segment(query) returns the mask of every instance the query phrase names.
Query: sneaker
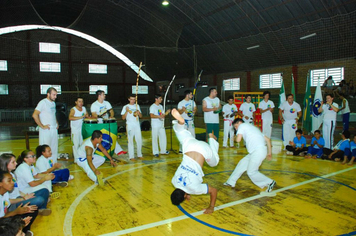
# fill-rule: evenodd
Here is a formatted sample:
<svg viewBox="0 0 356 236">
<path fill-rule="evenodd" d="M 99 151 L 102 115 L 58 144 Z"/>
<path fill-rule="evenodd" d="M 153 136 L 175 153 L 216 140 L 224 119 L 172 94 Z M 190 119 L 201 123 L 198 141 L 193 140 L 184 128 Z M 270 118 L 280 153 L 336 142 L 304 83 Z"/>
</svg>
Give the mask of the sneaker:
<svg viewBox="0 0 356 236">
<path fill-rule="evenodd" d="M 301 152 L 300 154 L 299 152 L 299 156 L 305 157 L 303 156 L 305 156 L 305 152 Z"/>
<path fill-rule="evenodd" d="M 33 236 L 34 235 L 32 231 L 28 230 L 25 235 L 26 236 Z"/>
<path fill-rule="evenodd" d="M 232 188 L 236 187 L 229 184 L 226 182 L 222 185 L 227 186 Z"/>
<path fill-rule="evenodd" d="M 167 151 L 164 153 L 160 153 L 163 155 L 167 155 L 171 152 Z"/>
<path fill-rule="evenodd" d="M 103 186 L 104 184 L 103 177 L 103 173 L 102 172 L 98 175 L 97 176 L 97 181 L 99 185 L 99 186 Z"/>
<path fill-rule="evenodd" d="M 71 180 L 75 179 L 74 178 L 74 176 L 72 175 L 70 175 L 68 181 Z"/>
<path fill-rule="evenodd" d="M 125 151 L 119 151 L 121 152 L 117 153 L 117 156 L 124 155 L 122 154 L 127 154 L 127 152 Z"/>
<path fill-rule="evenodd" d="M 293 155 L 293 152 L 289 151 L 288 151 L 287 150 L 286 155 L 290 155 L 288 156 Z"/>
<path fill-rule="evenodd" d="M 184 152 L 180 151 L 179 150 L 179 154 L 182 154 Z"/>
<path fill-rule="evenodd" d="M 266 192 L 271 192 L 272 191 L 274 186 L 275 186 L 276 183 L 273 179 L 272 183 L 269 184 L 266 190 Z"/>
<path fill-rule="evenodd" d="M 154 154 L 154 157 L 158 158 L 159 156 L 159 154 Z"/>
<path fill-rule="evenodd" d="M 51 199 L 56 199 L 60 197 L 60 193 L 58 192 L 52 192 L 50 195 Z"/>
<path fill-rule="evenodd" d="M 44 209 L 40 209 L 38 210 L 38 214 L 43 216 L 47 216 L 51 214 L 51 209 L 46 208 Z"/>
<path fill-rule="evenodd" d="M 68 182 L 64 181 L 56 183 L 57 186 L 66 187 L 68 186 Z"/>
</svg>

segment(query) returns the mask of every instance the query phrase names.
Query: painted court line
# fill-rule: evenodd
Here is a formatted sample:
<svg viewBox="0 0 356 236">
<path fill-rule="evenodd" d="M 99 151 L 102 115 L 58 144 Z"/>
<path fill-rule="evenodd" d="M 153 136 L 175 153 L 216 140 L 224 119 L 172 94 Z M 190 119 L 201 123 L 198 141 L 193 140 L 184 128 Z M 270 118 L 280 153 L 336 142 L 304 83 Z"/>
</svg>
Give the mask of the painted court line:
<svg viewBox="0 0 356 236">
<path fill-rule="evenodd" d="M 98 236 L 116 236 L 136 232 L 147 229 L 167 224 L 186 219 L 190 218 L 189 217 L 185 215 L 177 217 L 168 219 L 140 226 L 127 229 L 114 232 L 100 235 Z M 356 167 L 350 167 L 350 168 L 342 170 L 328 174 L 299 183 L 292 185 L 276 190 L 272 191 L 272 193 L 277 193 L 291 189 L 297 187 L 317 181 L 328 177 L 333 176 L 356 169 Z M 251 197 L 250 197 L 236 201 L 221 205 L 217 207 L 215 207 L 215 211 L 219 210 L 240 204 L 250 201 L 264 197 L 266 196 L 260 195 L 256 195 Z M 199 212 L 191 213 L 192 216 L 198 216 L 204 214 L 203 211 L 197 211 Z"/>
</svg>

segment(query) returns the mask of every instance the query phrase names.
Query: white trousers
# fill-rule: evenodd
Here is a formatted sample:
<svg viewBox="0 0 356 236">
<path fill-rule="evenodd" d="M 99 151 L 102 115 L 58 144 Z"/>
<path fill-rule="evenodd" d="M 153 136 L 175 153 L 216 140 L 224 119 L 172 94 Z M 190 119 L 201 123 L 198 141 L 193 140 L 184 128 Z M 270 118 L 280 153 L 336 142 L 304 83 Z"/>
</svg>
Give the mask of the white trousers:
<svg viewBox="0 0 356 236">
<path fill-rule="evenodd" d="M 133 159 L 134 157 L 134 147 L 133 138 L 135 138 L 137 151 L 137 157 L 142 157 L 142 140 L 141 129 L 139 124 L 135 125 L 127 125 L 126 130 L 127 128 L 128 145 L 128 149 L 129 159 Z"/>
<path fill-rule="evenodd" d="M 269 185 L 273 180 L 267 177 L 258 171 L 259 168 L 262 163 L 262 161 L 266 158 L 267 152 L 267 148 L 266 146 L 262 146 L 247 155 L 242 159 L 240 160 L 235 169 L 229 178 L 226 183 L 234 187 L 237 181 L 246 170 L 247 174 L 253 183 L 262 189 L 263 188 Z"/>
<path fill-rule="evenodd" d="M 167 143 L 166 132 L 164 127 L 160 126 L 161 127 L 152 127 L 152 151 L 154 155 L 157 154 L 159 154 L 158 144 L 158 140 L 159 140 L 160 152 L 161 154 L 165 154 L 167 152 L 166 147 L 167 149 Z"/>
<path fill-rule="evenodd" d="M 271 138 L 272 128 L 272 124 L 273 120 L 265 119 L 263 119 L 262 122 L 262 132 L 266 137 Z"/>
<path fill-rule="evenodd" d="M 228 120 L 224 120 L 224 130 L 223 143 L 223 147 L 227 147 L 227 143 L 229 136 L 230 138 L 230 147 L 233 147 L 234 145 L 234 129 L 232 125 L 232 121 Z"/>
<path fill-rule="evenodd" d="M 295 133 L 297 129 L 297 125 L 295 119 L 291 120 L 285 120 L 283 124 L 283 139 L 284 148 L 288 145 L 291 140 L 292 142 L 295 136 L 296 138 L 296 134 Z"/>
<path fill-rule="evenodd" d="M 75 131 L 71 130 L 71 136 L 72 146 L 74 161 L 75 164 L 78 157 L 79 158 L 78 154 L 78 150 L 82 143 L 83 143 L 83 139 L 82 135 L 81 130 L 77 131 L 77 130 Z"/>
<path fill-rule="evenodd" d="M 185 120 L 184 128 L 189 131 L 194 138 L 195 138 L 195 129 L 194 120 Z M 182 151 L 182 147 L 180 142 L 179 145 L 179 151 Z"/>
<path fill-rule="evenodd" d="M 57 163 L 58 151 L 58 131 L 56 128 L 56 126 L 51 126 L 49 130 L 47 129 L 45 129 L 39 128 L 39 145 L 43 145 L 46 144 L 50 146 L 52 152 L 52 156 L 48 159 L 51 159 L 53 163 Z"/>
<path fill-rule="evenodd" d="M 116 142 L 115 151 L 113 151 L 117 154 L 122 151 L 123 151 L 123 150 L 119 143 L 118 142 L 117 140 Z"/>
<path fill-rule="evenodd" d="M 331 149 L 333 148 L 333 144 L 334 138 L 333 139 L 336 123 L 336 121 L 334 120 L 323 120 L 323 125 L 322 129 L 323 137 L 325 141 L 325 146 L 323 147 Z"/>
<path fill-rule="evenodd" d="M 97 178 L 95 174 L 90 167 L 86 158 L 82 158 L 80 157 L 77 161 L 77 163 L 83 170 L 92 181 L 96 182 L 97 180 Z M 105 157 L 103 157 L 99 155 L 94 154 L 92 157 L 92 162 L 95 168 L 97 168 L 101 166 L 105 161 Z"/>
<path fill-rule="evenodd" d="M 174 123 L 173 128 L 179 141 L 182 145 L 183 151 L 183 153 L 191 151 L 195 151 L 200 153 L 204 156 L 205 160 L 209 166 L 214 167 L 219 163 L 219 157 L 218 152 L 219 144 L 215 139 L 211 138 L 208 139 L 209 143 L 207 143 L 203 141 L 196 140 L 189 131 L 184 128 L 184 125 L 180 125 L 176 120 L 172 122 Z"/>
</svg>

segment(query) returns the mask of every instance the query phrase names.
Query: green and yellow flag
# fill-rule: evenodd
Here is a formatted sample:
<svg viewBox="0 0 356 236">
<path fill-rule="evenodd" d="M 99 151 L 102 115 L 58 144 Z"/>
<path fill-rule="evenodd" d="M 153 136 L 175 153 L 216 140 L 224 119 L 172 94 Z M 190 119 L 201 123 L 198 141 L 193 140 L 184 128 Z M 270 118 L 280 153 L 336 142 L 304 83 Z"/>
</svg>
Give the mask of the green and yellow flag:
<svg viewBox="0 0 356 236">
<path fill-rule="evenodd" d="M 307 133 L 311 132 L 312 126 L 312 108 L 313 104 L 310 87 L 310 78 L 309 73 L 308 71 L 306 86 L 306 90 L 303 102 L 304 107 L 303 110 L 303 127 L 304 131 L 309 132 Z"/>
</svg>

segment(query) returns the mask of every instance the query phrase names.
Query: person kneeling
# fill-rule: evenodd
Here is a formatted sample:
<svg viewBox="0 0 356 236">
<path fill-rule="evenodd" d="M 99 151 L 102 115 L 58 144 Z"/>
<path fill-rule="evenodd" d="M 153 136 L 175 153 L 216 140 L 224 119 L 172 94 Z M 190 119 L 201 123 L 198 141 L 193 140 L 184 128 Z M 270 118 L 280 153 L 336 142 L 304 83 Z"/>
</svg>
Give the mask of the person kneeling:
<svg viewBox="0 0 356 236">
<path fill-rule="evenodd" d="M 306 140 L 304 136 L 303 137 L 303 132 L 301 129 L 297 129 L 299 130 L 296 130 L 296 137 L 294 137 L 293 142 L 291 140 L 287 146 L 286 145 L 287 155 L 292 155 L 296 156 L 301 155 L 299 156 L 304 156 L 308 149 L 306 146 Z"/>
</svg>

